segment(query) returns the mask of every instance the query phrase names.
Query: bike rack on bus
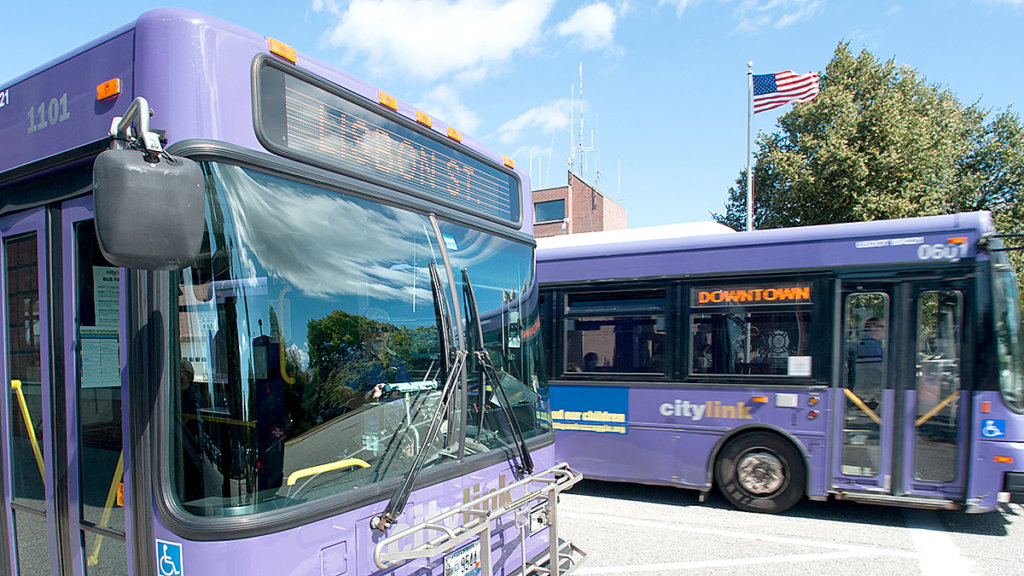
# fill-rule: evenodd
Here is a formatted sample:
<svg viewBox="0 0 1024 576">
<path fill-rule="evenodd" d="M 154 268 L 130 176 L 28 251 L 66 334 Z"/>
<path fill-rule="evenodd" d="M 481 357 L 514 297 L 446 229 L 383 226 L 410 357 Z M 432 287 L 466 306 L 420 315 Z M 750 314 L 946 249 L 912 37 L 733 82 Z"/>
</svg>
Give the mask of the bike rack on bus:
<svg viewBox="0 0 1024 576">
<path fill-rule="evenodd" d="M 417 525 L 392 535 L 377 543 L 374 554 L 374 561 L 379 568 L 386 569 L 410 560 L 430 558 L 456 550 L 461 545 L 478 536 L 480 544 L 480 576 L 492 576 L 491 551 L 492 525 L 501 518 L 513 513 L 520 532 L 519 543 L 522 559 L 522 568 L 518 575 L 569 576 L 587 555 L 570 542 L 559 542 L 557 504 L 560 493 L 582 480 L 582 474 L 573 470 L 564 462 L 543 471 L 486 494 L 426 520 Z M 548 528 L 548 552 L 531 562 L 526 557 L 527 536 L 537 532 L 530 526 L 534 518 Z M 417 540 L 423 543 L 405 550 L 386 551 Z M 489 502 L 500 502 L 503 497 L 514 498 L 506 504 L 489 509 Z M 542 502 L 543 509 L 539 516 L 535 516 L 534 502 Z M 446 525 L 455 517 L 462 521 L 455 526 Z M 524 494 L 516 499 L 513 495 L 521 490 Z"/>
</svg>

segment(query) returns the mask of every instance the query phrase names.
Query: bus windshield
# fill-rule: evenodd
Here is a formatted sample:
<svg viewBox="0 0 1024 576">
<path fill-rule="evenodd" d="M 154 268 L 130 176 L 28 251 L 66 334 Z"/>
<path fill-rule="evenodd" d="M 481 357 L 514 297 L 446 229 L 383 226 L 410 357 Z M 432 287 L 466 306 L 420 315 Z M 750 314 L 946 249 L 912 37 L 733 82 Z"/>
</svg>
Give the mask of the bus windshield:
<svg viewBox="0 0 1024 576">
<path fill-rule="evenodd" d="M 994 267 L 994 311 L 996 330 L 1000 388 L 1004 401 L 1010 408 L 1019 412 L 1024 412 L 1024 344 L 1021 333 L 1021 319 L 1018 306 L 1018 283 L 1015 274 L 1003 256 L 1004 263 L 996 263 Z"/>
<path fill-rule="evenodd" d="M 440 274 L 441 290 L 432 291 L 430 265 L 445 270 L 440 241 L 451 254 L 461 245 L 478 273 L 497 294 L 521 290 L 523 280 L 533 281 L 530 248 L 509 242 L 475 243 L 474 232 L 447 224 L 439 238 L 427 216 L 232 165 L 207 163 L 207 222 L 201 253 L 195 264 L 181 273 L 177 291 L 181 386 L 172 426 L 171 457 L 175 495 L 186 510 L 198 516 L 233 516 L 290 506 L 406 475 L 418 453 L 426 450 L 425 468 L 457 458 L 467 418 L 461 417 L 465 395 L 455 394 L 448 420 L 431 445 L 425 445 L 426 431 L 438 403 L 446 376 L 435 294 L 451 298 L 447 274 Z M 480 435 L 479 451 L 510 445 L 508 432 Z M 536 393 L 522 418 L 532 417 L 542 398 Z M 521 423 L 531 436 L 544 430 L 531 420 Z"/>
</svg>

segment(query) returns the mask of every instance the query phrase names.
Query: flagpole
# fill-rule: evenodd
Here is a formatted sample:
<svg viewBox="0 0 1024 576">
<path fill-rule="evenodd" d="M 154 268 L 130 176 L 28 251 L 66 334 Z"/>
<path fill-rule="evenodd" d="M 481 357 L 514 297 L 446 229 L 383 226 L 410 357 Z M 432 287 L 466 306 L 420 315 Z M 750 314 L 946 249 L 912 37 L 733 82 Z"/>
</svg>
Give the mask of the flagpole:
<svg viewBox="0 0 1024 576">
<path fill-rule="evenodd" d="M 752 162 L 752 128 L 753 106 L 752 102 L 753 98 L 753 87 L 752 72 L 753 62 L 749 60 L 747 64 L 748 70 L 748 115 L 747 138 L 747 210 L 746 227 L 747 231 L 753 230 L 753 217 L 752 213 L 753 205 L 753 185 Z"/>
</svg>

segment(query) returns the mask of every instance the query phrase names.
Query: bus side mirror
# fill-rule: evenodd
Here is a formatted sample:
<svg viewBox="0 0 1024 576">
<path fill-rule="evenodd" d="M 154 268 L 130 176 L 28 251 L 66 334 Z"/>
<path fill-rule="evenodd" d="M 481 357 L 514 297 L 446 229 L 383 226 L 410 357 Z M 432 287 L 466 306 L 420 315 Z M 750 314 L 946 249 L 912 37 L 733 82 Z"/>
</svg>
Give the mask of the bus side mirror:
<svg viewBox="0 0 1024 576">
<path fill-rule="evenodd" d="M 203 174 L 197 164 L 189 159 L 160 154 L 154 163 L 141 150 L 105 150 L 96 159 L 93 169 L 93 180 L 96 230 L 100 249 L 105 257 L 116 266 L 148 270 L 180 270 L 192 264 L 198 255 L 202 241 L 205 215 Z"/>
</svg>

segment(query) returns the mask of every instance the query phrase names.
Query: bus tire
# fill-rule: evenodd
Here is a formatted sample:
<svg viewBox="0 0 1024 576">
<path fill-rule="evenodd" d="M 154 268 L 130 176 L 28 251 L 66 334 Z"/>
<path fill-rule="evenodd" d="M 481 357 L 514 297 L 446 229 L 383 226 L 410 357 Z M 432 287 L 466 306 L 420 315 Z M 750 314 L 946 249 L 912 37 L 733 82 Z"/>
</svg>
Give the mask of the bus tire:
<svg viewBox="0 0 1024 576">
<path fill-rule="evenodd" d="M 767 513 L 781 513 L 794 505 L 804 497 L 806 479 L 804 461 L 799 451 L 788 441 L 768 432 L 759 431 L 743 434 L 729 441 L 722 449 L 715 463 L 715 480 L 720 491 L 730 503 L 740 510 Z"/>
</svg>

